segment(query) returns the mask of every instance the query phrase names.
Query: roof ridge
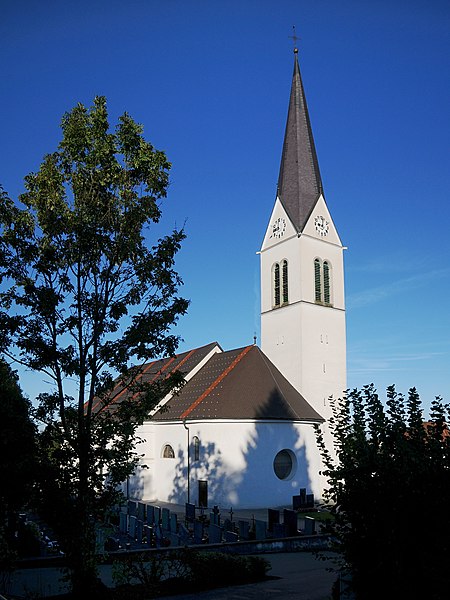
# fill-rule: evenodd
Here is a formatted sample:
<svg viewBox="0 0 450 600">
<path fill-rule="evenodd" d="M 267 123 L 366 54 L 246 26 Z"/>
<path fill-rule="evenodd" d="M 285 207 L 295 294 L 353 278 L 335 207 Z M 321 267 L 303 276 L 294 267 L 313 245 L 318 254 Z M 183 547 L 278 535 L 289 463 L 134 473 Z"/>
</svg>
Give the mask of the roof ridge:
<svg viewBox="0 0 450 600">
<path fill-rule="evenodd" d="M 183 419 L 189 414 L 208 396 L 227 375 L 231 372 L 240 361 L 240 360 L 255 346 L 251 345 L 244 348 L 240 353 L 232 362 L 216 379 L 184 412 L 180 415 L 180 418 Z"/>
</svg>

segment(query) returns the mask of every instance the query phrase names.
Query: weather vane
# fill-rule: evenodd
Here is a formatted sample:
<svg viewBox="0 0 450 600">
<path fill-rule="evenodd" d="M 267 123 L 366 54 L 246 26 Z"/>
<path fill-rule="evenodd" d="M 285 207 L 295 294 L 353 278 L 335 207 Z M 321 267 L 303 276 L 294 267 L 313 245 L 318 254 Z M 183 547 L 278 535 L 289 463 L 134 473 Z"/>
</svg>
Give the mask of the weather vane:
<svg viewBox="0 0 450 600">
<path fill-rule="evenodd" d="M 292 27 L 293 31 L 293 35 L 291 36 L 287 36 L 292 39 L 293 39 L 294 47 L 294 53 L 298 53 L 297 42 L 300 38 L 296 35 L 296 32 L 295 25 Z"/>
</svg>

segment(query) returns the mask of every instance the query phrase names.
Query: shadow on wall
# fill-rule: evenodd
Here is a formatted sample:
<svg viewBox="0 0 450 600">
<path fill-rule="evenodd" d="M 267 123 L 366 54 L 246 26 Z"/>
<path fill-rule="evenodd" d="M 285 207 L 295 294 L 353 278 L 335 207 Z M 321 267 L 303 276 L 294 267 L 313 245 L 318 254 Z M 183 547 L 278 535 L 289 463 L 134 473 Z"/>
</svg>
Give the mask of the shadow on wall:
<svg viewBox="0 0 450 600">
<path fill-rule="evenodd" d="M 299 431 L 290 420 L 274 420 L 274 415 L 280 415 L 280 398 L 278 390 L 274 391 L 257 413 L 255 423 L 249 423 L 247 428 L 241 428 L 231 422 L 217 424 L 217 427 L 229 428 L 227 435 L 219 437 L 226 440 L 221 447 L 214 441 L 202 442 L 202 426 L 198 424 L 198 435 L 201 444 L 199 460 L 194 461 L 194 444 L 190 442 L 190 476 L 189 495 L 190 501 L 198 505 L 199 498 L 198 485 L 199 480 L 207 481 L 208 493 L 208 507 L 215 504 L 225 507 L 255 508 L 260 507 L 291 505 L 292 496 L 298 494 L 301 487 L 311 490 L 311 475 L 305 447 L 305 439 L 301 438 Z M 179 450 L 174 475 L 173 490 L 169 497 L 169 502 L 182 503 L 187 502 L 187 488 L 188 468 L 184 450 Z M 283 472 L 284 478 L 277 477 L 274 470 L 274 460 L 277 453 L 287 449 L 287 454 L 293 457 L 293 466 L 292 471 L 285 467 Z M 237 446 L 241 455 L 238 468 L 227 460 L 231 452 L 235 455 Z M 238 436 L 240 431 L 245 432 L 240 440 Z"/>
</svg>

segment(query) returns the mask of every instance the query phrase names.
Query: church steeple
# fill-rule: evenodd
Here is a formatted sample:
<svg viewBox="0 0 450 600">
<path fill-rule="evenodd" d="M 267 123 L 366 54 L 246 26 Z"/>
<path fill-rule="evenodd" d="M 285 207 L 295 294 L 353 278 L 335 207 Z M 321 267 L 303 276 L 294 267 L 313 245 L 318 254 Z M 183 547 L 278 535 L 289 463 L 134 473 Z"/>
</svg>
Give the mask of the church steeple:
<svg viewBox="0 0 450 600">
<path fill-rule="evenodd" d="M 294 54 L 294 69 L 280 170 L 278 182 L 277 194 L 282 204 L 298 232 L 302 231 L 319 197 L 323 192 L 318 162 L 311 127 L 298 61 L 298 51 L 295 47 Z"/>
</svg>

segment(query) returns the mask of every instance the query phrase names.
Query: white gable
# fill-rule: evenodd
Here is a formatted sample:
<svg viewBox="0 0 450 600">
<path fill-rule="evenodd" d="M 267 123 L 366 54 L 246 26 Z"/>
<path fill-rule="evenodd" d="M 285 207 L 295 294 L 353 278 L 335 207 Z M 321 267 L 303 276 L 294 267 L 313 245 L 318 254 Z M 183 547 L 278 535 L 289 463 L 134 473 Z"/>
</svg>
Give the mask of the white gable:
<svg viewBox="0 0 450 600">
<path fill-rule="evenodd" d="M 289 218 L 279 198 L 277 197 L 265 235 L 261 249 L 262 251 L 283 241 L 297 235 L 295 228 Z"/>
<path fill-rule="evenodd" d="M 322 194 L 318 200 L 303 230 L 302 234 L 318 239 L 342 246 L 342 244 Z"/>
</svg>

